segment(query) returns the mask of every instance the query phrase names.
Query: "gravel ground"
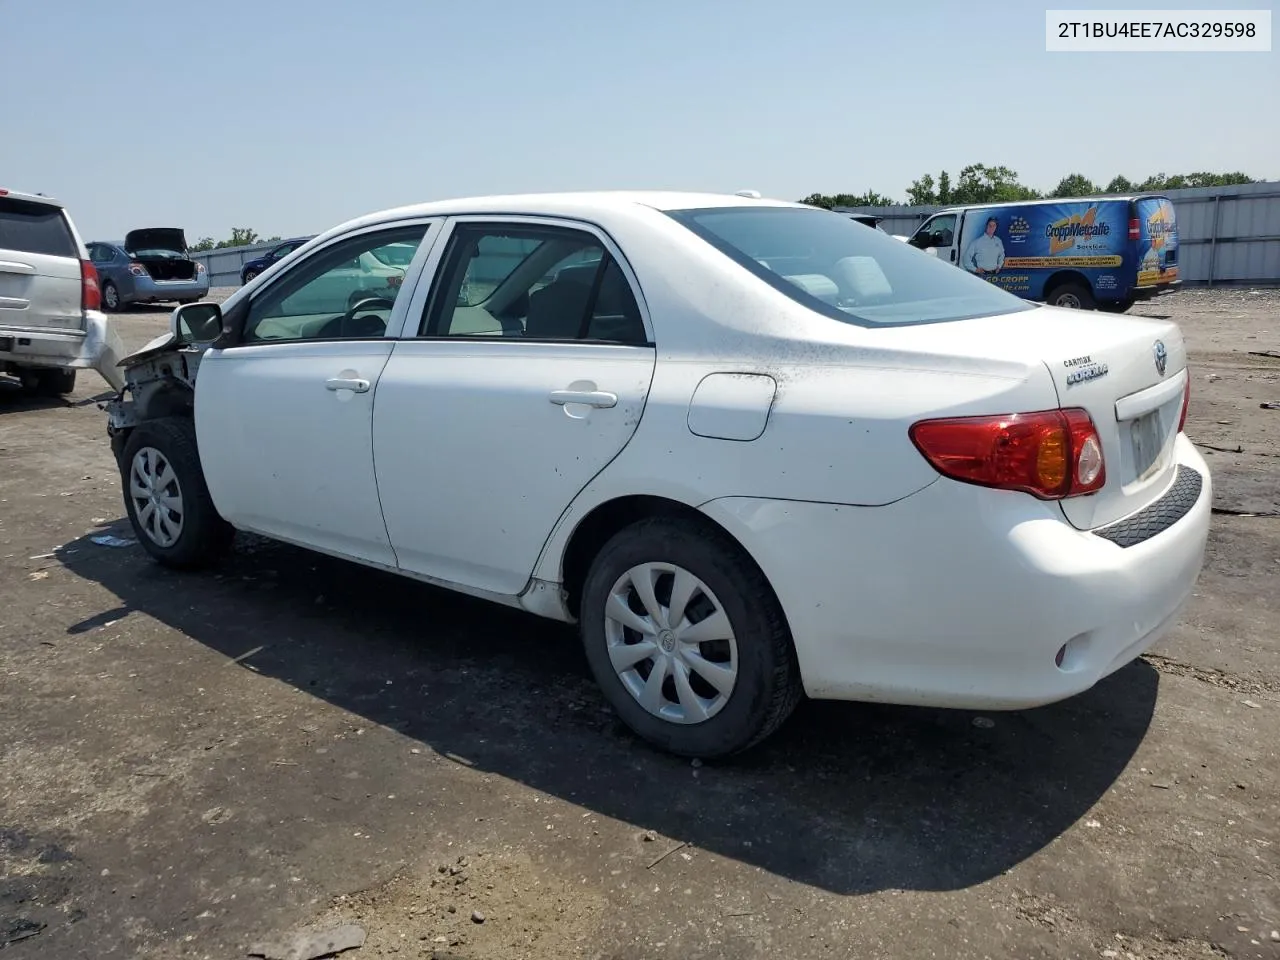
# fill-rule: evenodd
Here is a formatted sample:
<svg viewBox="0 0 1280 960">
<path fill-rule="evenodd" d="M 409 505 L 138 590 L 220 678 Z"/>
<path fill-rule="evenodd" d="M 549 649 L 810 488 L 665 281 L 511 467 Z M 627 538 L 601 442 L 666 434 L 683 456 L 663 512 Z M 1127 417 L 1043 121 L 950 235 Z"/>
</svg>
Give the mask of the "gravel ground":
<svg viewBox="0 0 1280 960">
<path fill-rule="evenodd" d="M 628 737 L 605 710 L 570 630 L 295 549 L 245 538 L 218 572 L 178 576 L 148 563 L 137 546 L 103 547 L 90 537 L 128 531 L 92 374 L 67 401 L 37 401 L 0 389 L 0 948 L 8 958 L 236 958 L 267 938 L 345 921 L 362 924 L 368 940 L 345 957 L 558 958 L 975 957 L 1280 958 L 1280 412 L 1258 406 L 1280 396 L 1280 352 L 1280 296 L 1274 291 L 1184 291 L 1133 311 L 1175 317 L 1191 343 L 1195 379 L 1188 431 L 1211 455 L 1218 511 L 1199 593 L 1170 639 L 1081 697 L 1039 710 L 995 715 L 850 704 L 804 704 L 778 736 L 736 763 L 696 766 L 652 753 Z M 123 314 L 125 340 L 135 347 L 165 328 L 164 310 Z"/>
</svg>

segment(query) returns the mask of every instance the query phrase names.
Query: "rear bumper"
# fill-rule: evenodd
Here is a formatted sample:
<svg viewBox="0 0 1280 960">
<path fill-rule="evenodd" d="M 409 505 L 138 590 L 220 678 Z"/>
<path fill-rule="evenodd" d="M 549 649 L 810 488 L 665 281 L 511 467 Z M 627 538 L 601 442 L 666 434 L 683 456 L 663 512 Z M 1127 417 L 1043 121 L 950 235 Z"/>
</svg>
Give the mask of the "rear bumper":
<svg viewBox="0 0 1280 960">
<path fill-rule="evenodd" d="M 1135 301 L 1144 301 L 1175 292 L 1180 288 L 1182 282 L 1180 279 L 1161 284 L 1131 288 L 1130 298 Z"/>
<path fill-rule="evenodd" d="M 110 319 L 100 311 L 87 311 L 84 331 L 56 330 L 0 326 L 0 364 L 23 368 L 95 369 L 117 391 L 123 388 L 125 380 L 118 364 L 124 353 L 123 343 Z"/>
<path fill-rule="evenodd" d="M 1177 461 L 1203 478 L 1199 493 L 1178 520 L 1148 538 L 1126 547 L 1065 523 L 1056 504 L 941 479 L 906 499 L 884 507 L 857 507 L 738 498 L 715 500 L 702 508 L 738 538 L 757 560 L 777 592 L 791 627 L 805 690 L 812 697 L 979 709 L 1021 709 L 1074 696 L 1134 659 L 1169 631 L 1190 596 L 1202 568 L 1213 494 L 1206 464 L 1182 434 L 1176 440 Z"/>
<path fill-rule="evenodd" d="M 122 295 L 122 301 L 127 303 L 142 302 L 153 302 L 202 299 L 207 296 L 210 286 L 207 273 L 199 275 L 198 279 L 187 281 L 157 281 L 149 277 L 135 278 L 133 290 Z"/>
</svg>

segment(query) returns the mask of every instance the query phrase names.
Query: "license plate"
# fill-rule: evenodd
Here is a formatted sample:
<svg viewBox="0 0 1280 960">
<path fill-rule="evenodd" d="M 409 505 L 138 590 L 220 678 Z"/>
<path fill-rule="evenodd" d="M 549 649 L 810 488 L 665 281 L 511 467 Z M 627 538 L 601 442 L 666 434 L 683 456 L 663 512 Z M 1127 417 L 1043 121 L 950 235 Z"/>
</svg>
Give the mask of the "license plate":
<svg viewBox="0 0 1280 960">
<path fill-rule="evenodd" d="M 1160 419 L 1158 409 L 1132 421 L 1130 427 L 1135 475 L 1136 479 L 1142 479 L 1150 470 L 1158 458 L 1162 445 L 1160 441 Z"/>
</svg>

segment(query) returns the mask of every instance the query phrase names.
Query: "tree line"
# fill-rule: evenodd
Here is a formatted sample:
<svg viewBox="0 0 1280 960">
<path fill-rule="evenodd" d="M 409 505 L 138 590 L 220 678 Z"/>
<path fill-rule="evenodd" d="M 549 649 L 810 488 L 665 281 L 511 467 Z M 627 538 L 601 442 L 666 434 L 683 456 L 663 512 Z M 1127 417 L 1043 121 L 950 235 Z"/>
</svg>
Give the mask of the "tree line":
<svg viewBox="0 0 1280 960">
<path fill-rule="evenodd" d="M 281 237 L 277 235 L 272 237 L 262 238 L 252 228 L 233 227 L 231 237 L 217 242 L 211 237 L 203 237 L 188 249 L 193 252 L 205 252 L 210 250 L 251 245 L 258 243 L 272 243 L 280 241 Z"/>
<path fill-rule="evenodd" d="M 1008 167 L 972 164 L 962 168 L 954 181 L 948 171 L 942 170 L 936 178 L 928 172 L 915 180 L 907 190 L 905 203 L 909 205 L 955 205 L 1081 196 L 1094 194 L 1162 191 L 1193 187 L 1220 186 L 1254 183 L 1259 181 L 1241 172 L 1218 173 L 1202 172 L 1169 175 L 1160 172 L 1137 182 L 1119 174 L 1104 185 L 1097 184 L 1081 173 L 1067 174 L 1051 191 L 1043 192 L 1020 182 L 1017 173 Z M 799 202 L 829 209 L 836 207 L 878 207 L 894 205 L 897 201 L 875 191 L 859 194 L 811 194 Z"/>
</svg>

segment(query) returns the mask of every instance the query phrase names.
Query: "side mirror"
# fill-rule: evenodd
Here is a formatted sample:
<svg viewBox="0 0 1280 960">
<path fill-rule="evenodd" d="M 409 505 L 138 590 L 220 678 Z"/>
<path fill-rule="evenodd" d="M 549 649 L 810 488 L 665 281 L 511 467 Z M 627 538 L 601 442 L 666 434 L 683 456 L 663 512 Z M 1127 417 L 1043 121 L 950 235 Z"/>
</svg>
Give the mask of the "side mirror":
<svg viewBox="0 0 1280 960">
<path fill-rule="evenodd" d="M 221 305 L 211 302 L 200 302 L 180 306 L 174 310 L 171 316 L 171 331 L 179 344 L 186 345 L 208 345 L 218 338 L 223 332 Z"/>
</svg>

